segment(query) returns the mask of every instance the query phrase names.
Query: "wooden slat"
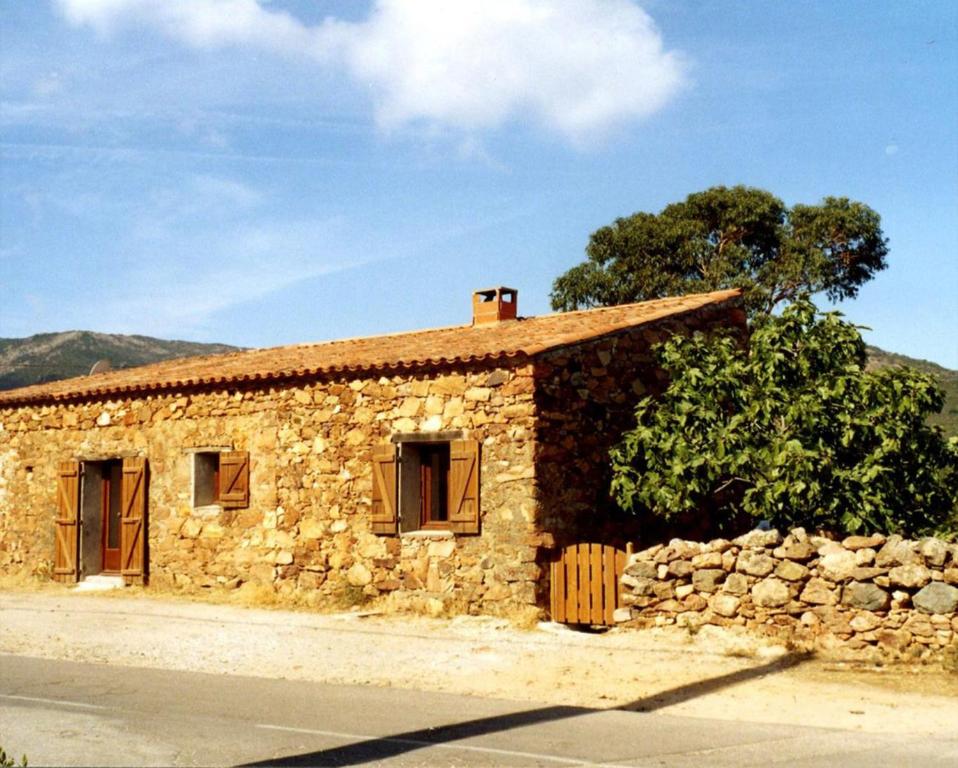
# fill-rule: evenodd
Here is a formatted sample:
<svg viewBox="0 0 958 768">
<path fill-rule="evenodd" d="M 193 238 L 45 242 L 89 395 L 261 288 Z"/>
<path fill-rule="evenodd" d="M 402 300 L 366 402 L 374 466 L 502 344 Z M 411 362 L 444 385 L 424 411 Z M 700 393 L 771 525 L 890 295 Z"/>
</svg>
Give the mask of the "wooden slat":
<svg viewBox="0 0 958 768">
<path fill-rule="evenodd" d="M 589 544 L 590 558 L 590 623 L 596 625 L 602 624 L 604 620 L 603 599 L 602 556 L 602 545 L 596 544 Z"/>
<path fill-rule="evenodd" d="M 578 582 L 579 588 L 578 592 L 577 619 L 578 623 L 589 623 L 590 619 L 589 603 L 590 601 L 589 544 L 579 544 L 577 560 L 578 564 Z"/>
<path fill-rule="evenodd" d="M 605 546 L 603 550 L 603 566 L 602 573 L 603 577 L 604 609 L 603 619 L 606 625 L 611 626 L 614 622 L 613 614 L 618 605 L 617 596 L 618 592 L 616 562 L 617 551 L 612 546 Z"/>
<path fill-rule="evenodd" d="M 566 604 L 566 580 L 565 561 L 561 554 L 559 559 L 552 564 L 552 576 L 553 620 L 561 622 L 565 622 L 567 617 Z"/>
<path fill-rule="evenodd" d="M 566 574 L 566 621 L 569 623 L 577 623 L 578 574 L 577 551 L 577 545 L 570 545 L 564 552 L 563 560 Z"/>
</svg>

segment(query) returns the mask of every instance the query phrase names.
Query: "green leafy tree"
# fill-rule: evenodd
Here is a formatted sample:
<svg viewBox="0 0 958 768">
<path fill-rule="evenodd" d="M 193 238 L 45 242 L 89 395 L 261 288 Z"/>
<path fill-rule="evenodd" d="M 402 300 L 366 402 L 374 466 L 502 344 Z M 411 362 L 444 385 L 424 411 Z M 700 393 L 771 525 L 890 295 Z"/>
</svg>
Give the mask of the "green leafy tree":
<svg viewBox="0 0 958 768">
<path fill-rule="evenodd" d="M 781 528 L 799 526 L 848 532 L 897 532 L 915 534 L 954 532 L 958 505 L 958 437 L 946 442 L 940 430 L 925 423 L 927 414 L 941 410 L 942 394 L 932 376 L 904 367 L 865 373 L 865 346 L 856 327 L 842 320 L 838 313 L 819 314 L 807 297 L 800 297 L 779 316 L 758 321 L 747 344 L 732 336 L 676 336 L 658 347 L 658 355 L 671 383 L 660 397 L 645 397 L 636 408 L 636 425 L 612 451 L 614 496 L 622 508 L 636 512 L 649 511 L 662 518 L 705 518 L 730 526 L 745 519 L 764 519 Z"/>
<path fill-rule="evenodd" d="M 749 315 L 768 314 L 780 303 L 791 301 L 801 294 L 825 292 L 831 301 L 857 296 L 859 286 L 886 267 L 887 243 L 880 226 L 880 216 L 866 205 L 841 197 L 826 197 L 820 204 L 787 206 L 768 191 L 742 186 L 713 188 L 693 194 L 655 214 L 640 212 L 594 231 L 586 248 L 587 260 L 555 279 L 551 296 L 553 308 L 563 310 L 614 305 L 676 295 L 737 287 L 743 289 Z"/>
</svg>

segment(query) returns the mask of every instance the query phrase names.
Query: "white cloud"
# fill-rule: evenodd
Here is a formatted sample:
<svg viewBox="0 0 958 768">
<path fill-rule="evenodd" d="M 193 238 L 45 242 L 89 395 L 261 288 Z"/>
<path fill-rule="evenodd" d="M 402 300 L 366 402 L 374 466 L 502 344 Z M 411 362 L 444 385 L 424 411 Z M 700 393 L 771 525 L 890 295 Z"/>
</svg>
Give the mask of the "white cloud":
<svg viewBox="0 0 958 768">
<path fill-rule="evenodd" d="M 682 56 L 666 49 L 652 18 L 629 0 L 398 0 L 376 0 L 367 18 L 354 23 L 329 17 L 315 25 L 308 25 L 289 14 L 255 0 L 58 0 L 65 16 L 73 24 L 90 26 L 105 36 L 126 27 L 149 27 L 196 49 L 234 46 L 311 59 L 323 66 L 339 66 L 372 94 L 377 123 L 386 130 L 414 123 L 451 127 L 470 133 L 499 127 L 510 121 L 528 118 L 577 142 L 661 109 L 685 83 Z"/>
</svg>

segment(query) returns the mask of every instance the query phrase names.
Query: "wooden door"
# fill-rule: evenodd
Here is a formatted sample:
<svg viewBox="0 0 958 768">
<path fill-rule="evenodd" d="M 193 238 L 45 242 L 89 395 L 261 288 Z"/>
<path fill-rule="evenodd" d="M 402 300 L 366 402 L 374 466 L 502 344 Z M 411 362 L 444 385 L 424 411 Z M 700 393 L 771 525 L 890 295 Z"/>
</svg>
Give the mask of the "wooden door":
<svg viewBox="0 0 958 768">
<path fill-rule="evenodd" d="M 101 466 L 101 491 L 102 537 L 101 541 L 102 551 L 102 572 L 119 573 L 121 566 L 121 521 L 122 463 L 118 461 L 108 461 Z"/>
</svg>

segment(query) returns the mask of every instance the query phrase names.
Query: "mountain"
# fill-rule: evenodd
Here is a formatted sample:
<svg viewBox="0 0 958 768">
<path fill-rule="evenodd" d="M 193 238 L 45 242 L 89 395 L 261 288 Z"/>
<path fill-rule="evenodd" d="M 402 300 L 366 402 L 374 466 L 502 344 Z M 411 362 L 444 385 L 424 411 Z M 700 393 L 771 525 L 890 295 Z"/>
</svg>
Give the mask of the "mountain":
<svg viewBox="0 0 958 768">
<path fill-rule="evenodd" d="M 96 333 L 87 331 L 67 331 L 56 333 L 39 334 L 26 338 L 0 338 L 0 390 L 89 374 L 94 364 L 101 360 L 108 360 L 113 369 L 127 368 L 168 359 L 235 351 L 239 348 L 226 345 L 164 340 L 145 336 Z"/>
<path fill-rule="evenodd" d="M 941 426 L 946 436 L 958 435 L 958 371 L 946 368 L 930 361 L 912 358 L 901 354 L 888 352 L 876 347 L 868 346 L 867 350 L 869 358 L 867 368 L 871 370 L 904 365 L 929 373 L 936 377 L 945 395 L 945 402 L 941 413 L 929 417 L 929 422 Z"/>
</svg>

